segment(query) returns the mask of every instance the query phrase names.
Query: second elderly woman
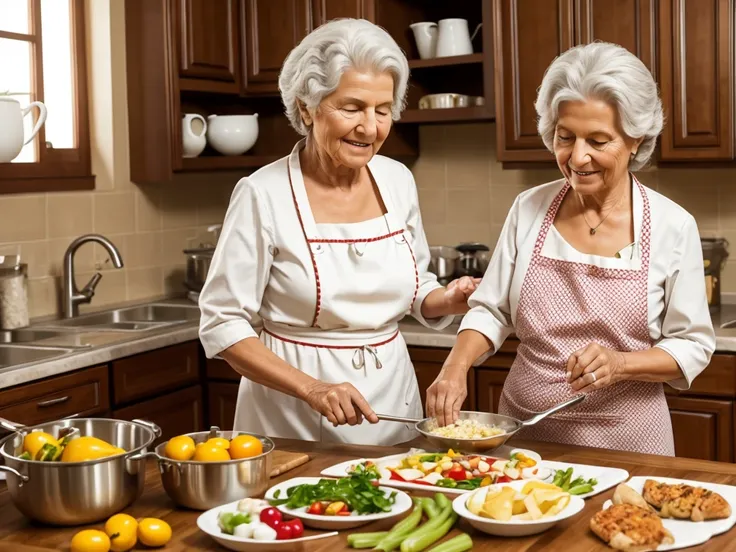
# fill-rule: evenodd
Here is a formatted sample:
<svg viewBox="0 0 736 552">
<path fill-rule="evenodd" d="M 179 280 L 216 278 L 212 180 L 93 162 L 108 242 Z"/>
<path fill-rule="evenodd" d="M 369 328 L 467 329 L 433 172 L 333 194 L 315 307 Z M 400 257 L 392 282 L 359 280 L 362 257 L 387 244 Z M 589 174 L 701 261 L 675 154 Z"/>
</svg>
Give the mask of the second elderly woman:
<svg viewBox="0 0 736 552">
<path fill-rule="evenodd" d="M 429 255 L 412 174 L 403 164 L 377 154 L 403 109 L 408 77 L 408 62 L 394 40 L 382 29 L 365 20 L 335 20 L 311 32 L 287 57 L 278 82 L 289 122 L 304 138 L 297 143 L 290 155 L 242 179 L 235 188 L 200 301 L 201 315 L 200 337 L 208 357 L 221 356 L 242 376 L 233 429 L 281 437 L 369 444 L 392 444 L 413 438 L 411 427 L 399 423 L 361 424 L 362 418 L 377 423 L 376 412 L 421 418 L 422 408 L 416 377 L 397 323 L 408 313 L 429 327 L 443 328 L 457 315 L 468 311 L 467 299 L 477 283 L 469 277 L 449 284 L 446 290 L 428 270 Z"/>
<path fill-rule="evenodd" d="M 522 193 L 512 206 L 488 269 L 476 293 L 470 298 L 471 311 L 464 317 L 456 343 L 441 372 L 428 391 L 427 410 L 444 424 L 455 420 L 465 394 L 466 373 L 470 366 L 498 349 L 513 329 L 520 341 L 518 353 L 504 385 L 498 412 L 523 420 L 581 392 L 588 397 L 577 406 L 561 411 L 520 433 L 524 438 L 674 456 L 673 432 L 662 383 L 685 390 L 708 363 L 716 344 L 705 292 L 701 243 L 694 218 L 674 202 L 641 184 L 632 173 L 647 164 L 663 124 L 662 107 L 652 75 L 637 57 L 615 44 L 595 43 L 570 49 L 554 61 L 545 74 L 536 103 L 539 133 L 553 155 L 564 178 Z"/>
</svg>

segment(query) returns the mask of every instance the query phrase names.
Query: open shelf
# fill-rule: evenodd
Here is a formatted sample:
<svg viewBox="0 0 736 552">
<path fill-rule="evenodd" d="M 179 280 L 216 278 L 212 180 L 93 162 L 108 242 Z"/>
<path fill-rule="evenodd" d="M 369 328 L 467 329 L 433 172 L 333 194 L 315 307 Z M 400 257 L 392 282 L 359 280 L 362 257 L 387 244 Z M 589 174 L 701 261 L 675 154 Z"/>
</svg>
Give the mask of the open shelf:
<svg viewBox="0 0 736 552">
<path fill-rule="evenodd" d="M 410 69 L 416 69 L 436 67 L 442 67 L 458 65 L 476 64 L 484 62 L 484 57 L 483 53 L 474 53 L 474 54 L 455 56 L 443 57 L 428 59 L 414 59 L 409 61 L 409 65 Z"/>
<path fill-rule="evenodd" d="M 493 120 L 493 113 L 488 108 L 488 106 L 474 106 L 472 107 L 433 109 L 408 109 L 404 111 L 399 122 L 400 123 L 467 122 L 472 122 L 482 120 Z"/>
<path fill-rule="evenodd" d="M 194 158 L 182 158 L 182 164 L 181 171 L 209 171 L 226 170 L 249 169 L 259 168 L 269 164 L 279 159 L 283 155 L 246 155 L 235 156 L 202 156 Z"/>
</svg>

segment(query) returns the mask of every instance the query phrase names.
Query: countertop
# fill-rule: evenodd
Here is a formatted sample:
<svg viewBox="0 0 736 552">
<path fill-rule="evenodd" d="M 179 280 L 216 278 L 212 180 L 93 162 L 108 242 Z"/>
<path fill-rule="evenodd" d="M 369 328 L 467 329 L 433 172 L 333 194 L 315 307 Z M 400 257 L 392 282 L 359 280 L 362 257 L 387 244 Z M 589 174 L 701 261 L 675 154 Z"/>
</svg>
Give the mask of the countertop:
<svg viewBox="0 0 736 552">
<path fill-rule="evenodd" d="M 90 330 L 85 333 L 85 339 L 95 344 L 91 347 L 75 349 L 59 357 L 23 365 L 0 369 L 0 389 L 70 372 L 78 369 L 105 363 L 121 358 L 181 343 L 198 339 L 198 320 L 146 331 L 117 331 Z M 407 344 L 413 346 L 451 348 L 454 344 L 461 317 L 457 317 L 454 323 L 439 332 L 423 326 L 413 318 L 407 317 L 398 325 Z M 721 311 L 713 317 L 717 338 L 717 352 L 736 353 L 736 329 L 721 329 L 721 324 L 736 319 L 736 305 L 724 305 Z M 184 299 L 165 299 L 156 301 L 127 303 L 118 307 L 146 304 L 181 304 L 193 306 L 192 300 Z M 107 306 L 104 311 L 114 308 Z"/>
<path fill-rule="evenodd" d="M 584 464 L 617 467 L 627 470 L 631 476 L 662 476 L 731 485 L 736 485 L 736 468 L 733 464 L 687 459 L 681 459 L 546 443 L 515 440 L 511 444 L 537 451 L 544 459 Z M 491 551 L 498 552 L 556 550 L 572 552 L 611 551 L 589 529 L 590 519 L 613 494 L 614 488 L 585 500 L 585 507 L 581 512 L 538 535 L 512 538 L 493 537 L 477 531 L 461 520 L 446 538 L 451 538 L 461 531 L 467 532 L 474 540 L 473 550 L 479 552 Z M 157 517 L 167 521 L 173 529 L 173 540 L 161 551 L 200 550 L 223 551 L 209 536 L 198 529 L 196 522 L 200 512 L 176 508 L 163 490 L 156 463 L 149 461 L 146 468 L 146 484 L 142 496 L 123 511 L 136 518 Z M 73 528 L 47 527 L 31 523 L 16 510 L 4 485 L 0 482 L 0 551 L 27 552 L 57 550 L 68 551 L 71 537 L 82 528 L 102 529 L 103 523 Z M 408 451 L 409 445 L 424 446 L 428 444 L 419 440 L 396 447 L 350 446 L 276 439 L 277 449 L 308 453 L 311 458 L 309 462 L 271 481 L 272 485 L 294 477 L 318 476 L 321 470 L 337 463 L 356 458 L 374 458 Z M 341 532 L 336 536 L 309 543 L 304 552 L 327 552 L 348 551 L 346 535 L 353 532 L 367 532 L 387 530 L 393 523 L 384 521 Z M 694 552 L 722 552 L 732 546 L 736 530 L 732 529 L 702 545 L 687 549 Z M 411 491 L 412 496 L 432 496 L 428 493 Z"/>
</svg>

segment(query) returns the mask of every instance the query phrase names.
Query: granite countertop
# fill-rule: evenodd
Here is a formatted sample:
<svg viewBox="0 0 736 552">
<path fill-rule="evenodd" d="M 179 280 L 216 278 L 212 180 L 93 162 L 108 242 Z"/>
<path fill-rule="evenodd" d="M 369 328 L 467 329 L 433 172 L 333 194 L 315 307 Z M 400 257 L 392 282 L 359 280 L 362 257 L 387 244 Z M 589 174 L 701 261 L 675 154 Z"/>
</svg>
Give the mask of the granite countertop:
<svg viewBox="0 0 736 552">
<path fill-rule="evenodd" d="M 61 356 L 18 366 L 12 366 L 0 369 L 0 389 L 6 388 L 96 365 L 105 363 L 118 359 L 177 344 L 198 339 L 198 321 L 190 321 L 162 328 L 140 332 L 105 331 L 91 329 L 84 333 L 84 342 L 92 345 L 84 348 L 76 348 Z M 406 343 L 411 346 L 451 348 L 454 344 L 461 317 L 457 318 L 455 322 L 443 330 L 437 331 L 425 327 L 412 318 L 407 317 L 399 325 Z M 722 329 L 720 324 L 736 319 L 736 305 L 724 305 L 720 313 L 713 316 L 713 322 L 716 329 L 718 352 L 736 353 L 736 329 Z M 185 304 L 192 307 L 192 302 L 186 299 L 167 299 L 156 301 L 129 303 L 121 306 L 148 304 Z M 63 346 L 59 344 L 48 343 L 48 345 Z M 102 310 L 111 310 L 109 306 Z"/>
</svg>

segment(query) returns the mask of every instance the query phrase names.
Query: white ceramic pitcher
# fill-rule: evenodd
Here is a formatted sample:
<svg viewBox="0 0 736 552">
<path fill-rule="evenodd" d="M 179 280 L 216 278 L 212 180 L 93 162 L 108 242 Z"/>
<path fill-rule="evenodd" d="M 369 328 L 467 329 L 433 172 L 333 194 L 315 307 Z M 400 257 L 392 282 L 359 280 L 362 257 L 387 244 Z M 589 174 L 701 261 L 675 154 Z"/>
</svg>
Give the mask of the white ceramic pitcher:
<svg viewBox="0 0 736 552">
<path fill-rule="evenodd" d="M 431 59 L 436 56 L 438 27 L 436 22 L 418 22 L 409 25 L 413 32 L 420 59 Z"/>
<path fill-rule="evenodd" d="M 182 121 L 182 145 L 184 158 L 193 158 L 199 156 L 205 148 L 207 142 L 206 137 L 207 123 L 203 116 L 195 113 L 193 114 L 184 114 Z"/>
<path fill-rule="evenodd" d="M 7 163 L 16 158 L 24 146 L 35 137 L 46 120 L 47 112 L 45 105 L 37 101 L 32 102 L 23 109 L 17 100 L 8 96 L 0 96 L 0 142 L 0 163 Z M 23 117 L 29 113 L 34 106 L 39 108 L 39 116 L 29 137 L 24 139 Z"/>
<path fill-rule="evenodd" d="M 439 21 L 439 31 L 436 56 L 441 57 L 455 56 L 473 54 L 472 41 L 480 28 L 482 24 L 478 25 L 472 35 L 470 35 L 467 20 L 458 18 L 452 18 L 450 19 L 444 19 Z"/>
</svg>

